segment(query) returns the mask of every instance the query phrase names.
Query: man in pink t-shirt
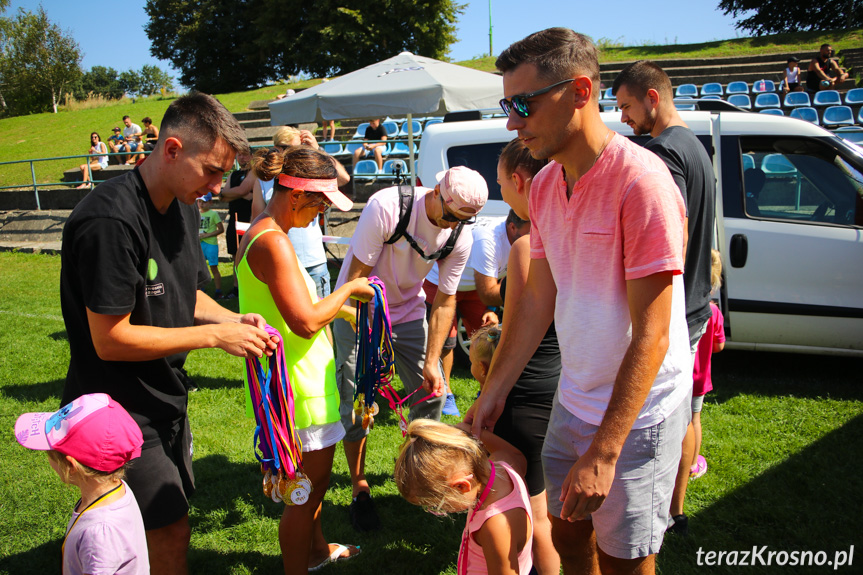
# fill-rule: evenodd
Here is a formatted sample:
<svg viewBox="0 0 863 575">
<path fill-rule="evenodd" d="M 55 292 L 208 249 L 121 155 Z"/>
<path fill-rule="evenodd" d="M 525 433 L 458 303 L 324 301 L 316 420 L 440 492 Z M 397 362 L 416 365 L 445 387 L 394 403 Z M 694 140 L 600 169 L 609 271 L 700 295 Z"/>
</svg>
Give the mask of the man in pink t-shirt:
<svg viewBox="0 0 863 575">
<path fill-rule="evenodd" d="M 682 279 L 685 206 L 667 168 L 659 158 L 605 127 L 598 112 L 599 68 L 596 49 L 587 37 L 564 28 L 552 28 L 531 35 L 503 51 L 495 64 L 503 75 L 508 130 L 515 130 L 534 158 L 553 160 L 533 180 L 530 197 L 531 263 L 527 284 L 504 331 L 482 392 L 469 417 L 475 434 L 484 428 L 492 428 L 516 379 L 551 322 L 555 321 L 562 357 L 561 377 L 542 453 L 554 541 L 566 573 L 599 571 L 621 573 L 652 573 L 664 531 L 683 436 L 688 420 L 691 366 Z"/>
<path fill-rule="evenodd" d="M 426 417 L 439 420 L 443 403 L 444 380 L 440 364 L 441 351 L 455 314 L 456 291 L 471 249 L 472 234 L 463 226 L 451 254 L 439 259 L 439 252 L 462 222 L 471 223 L 488 198 L 487 184 L 478 172 L 459 165 L 438 175 L 439 182 L 434 189 L 416 187 L 410 218 L 403 237 L 391 244 L 385 243 L 394 235 L 400 216 L 400 193 L 398 187 L 382 189 L 370 198 L 359 219 L 337 281 L 336 288 L 358 277 L 377 276 L 384 282 L 392 327 L 396 370 L 408 394 L 422 386 L 437 395 L 410 407 L 410 419 Z M 337 320 L 332 324 L 336 348 L 336 372 L 341 398 L 340 412 L 346 431 L 344 445 L 353 487 L 353 500 L 350 510 L 352 524 L 359 530 L 375 529 L 380 525 L 370 497 L 370 488 L 364 474 L 367 429 L 352 419 L 355 388 L 356 353 L 356 333 L 347 321 Z M 425 295 L 421 286 L 435 261 L 439 262 L 440 282 L 432 307 L 429 322 L 425 318 Z M 409 403 L 422 399 L 422 390 Z"/>
</svg>

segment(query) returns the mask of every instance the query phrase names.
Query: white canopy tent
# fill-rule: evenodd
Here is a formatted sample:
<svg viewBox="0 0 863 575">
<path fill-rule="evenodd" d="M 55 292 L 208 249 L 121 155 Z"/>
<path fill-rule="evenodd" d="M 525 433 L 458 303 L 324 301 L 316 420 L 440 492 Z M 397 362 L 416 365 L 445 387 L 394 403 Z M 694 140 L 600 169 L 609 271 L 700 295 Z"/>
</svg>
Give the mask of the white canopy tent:
<svg viewBox="0 0 863 575">
<path fill-rule="evenodd" d="M 414 151 L 412 115 L 442 115 L 454 111 L 496 108 L 503 95 L 502 78 L 497 75 L 404 52 L 396 56 L 368 66 L 269 104 L 272 125 L 280 125 L 335 120 L 405 115 L 408 123 L 408 149 Z M 415 171 L 414 154 L 409 154 L 411 185 L 415 185 Z"/>
</svg>

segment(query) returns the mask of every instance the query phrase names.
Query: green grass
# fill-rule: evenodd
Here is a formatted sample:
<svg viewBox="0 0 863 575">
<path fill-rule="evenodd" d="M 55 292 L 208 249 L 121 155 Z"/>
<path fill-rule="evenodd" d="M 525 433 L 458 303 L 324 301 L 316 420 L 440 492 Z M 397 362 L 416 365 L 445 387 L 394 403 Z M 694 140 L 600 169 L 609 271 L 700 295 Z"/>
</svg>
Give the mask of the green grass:
<svg viewBox="0 0 863 575">
<path fill-rule="evenodd" d="M 766 544 L 771 550 L 824 550 L 830 556 L 853 545 L 863 550 L 863 518 L 859 512 L 859 495 L 863 490 L 863 469 L 859 456 L 863 424 L 863 360 L 848 358 L 726 351 L 714 357 L 714 391 L 708 395 L 703 414 L 704 454 L 710 464 L 707 475 L 690 485 L 686 511 L 690 516 L 690 538 L 668 537 L 657 561 L 662 574 L 689 574 L 706 570 L 696 565 L 696 551 L 742 550 Z M 56 572 L 65 525 L 78 494 L 60 482 L 47 465 L 46 455 L 23 449 L 15 442 L 12 431 L 16 417 L 26 411 L 57 409 L 69 358 L 58 293 L 60 257 L 0 252 L 0 272 L 4 288 L 0 294 L 0 518 L 0 574 Z M 186 366 L 200 389 L 190 396 L 190 414 L 195 440 L 195 473 L 199 491 L 192 500 L 191 573 L 210 574 L 276 573 L 282 568 L 276 533 L 282 506 L 265 499 L 260 490 L 261 477 L 251 452 L 253 424 L 242 415 L 241 361 L 215 349 L 191 352 Z M 401 500 L 390 475 L 401 438 L 394 414 L 384 408 L 371 435 L 367 467 L 384 528 L 375 534 L 356 534 L 348 524 L 350 482 L 341 449 L 337 450 L 332 482 L 323 507 L 324 530 L 330 541 L 362 544 L 363 555 L 327 570 L 339 574 L 393 573 L 427 574 L 454 573 L 464 515 L 440 520 Z M 457 370 L 454 385 L 463 413 L 478 389 L 465 370 Z M 711 573 L 763 572 L 729 567 L 712 567 Z M 221 265 L 227 290 L 232 284 L 230 265 Z M 796 568 L 793 573 L 824 572 Z"/>
</svg>

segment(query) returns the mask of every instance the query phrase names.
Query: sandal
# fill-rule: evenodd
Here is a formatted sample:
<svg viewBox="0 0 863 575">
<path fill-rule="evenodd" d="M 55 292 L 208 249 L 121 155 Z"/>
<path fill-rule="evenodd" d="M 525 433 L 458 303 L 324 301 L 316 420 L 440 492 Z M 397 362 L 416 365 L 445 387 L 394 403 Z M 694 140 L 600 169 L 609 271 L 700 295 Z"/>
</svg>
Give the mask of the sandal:
<svg viewBox="0 0 863 575">
<path fill-rule="evenodd" d="M 360 546 L 347 545 L 331 543 L 337 547 L 331 552 L 329 556 L 316 566 L 307 568 L 309 572 L 317 571 L 331 563 L 348 560 L 360 554 L 361 552 Z M 353 553 L 349 553 L 346 557 L 341 555 L 347 551 L 353 550 L 357 551 Z"/>
</svg>

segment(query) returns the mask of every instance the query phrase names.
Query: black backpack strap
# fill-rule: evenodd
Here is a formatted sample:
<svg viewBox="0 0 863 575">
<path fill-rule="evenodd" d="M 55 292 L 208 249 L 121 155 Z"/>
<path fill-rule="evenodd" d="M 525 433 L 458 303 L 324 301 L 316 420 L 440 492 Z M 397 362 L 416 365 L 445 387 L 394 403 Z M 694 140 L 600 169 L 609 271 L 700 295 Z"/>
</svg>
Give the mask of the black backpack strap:
<svg viewBox="0 0 863 575">
<path fill-rule="evenodd" d="M 452 231 L 444 247 L 440 250 L 440 254 L 437 258 L 439 261 L 447 257 L 453 250 L 460 234 L 464 227 L 464 223 L 459 223 Z"/>
<path fill-rule="evenodd" d="M 399 192 L 399 218 L 394 233 L 384 244 L 393 244 L 406 234 L 407 227 L 409 223 L 412 211 L 414 200 L 414 194 L 411 186 L 404 186 L 400 185 L 398 188 Z"/>
<path fill-rule="evenodd" d="M 399 204 L 400 208 L 399 220 L 393 234 L 384 244 L 393 244 L 403 237 L 404 237 L 409 244 L 422 258 L 428 261 L 442 260 L 452 252 L 459 236 L 464 226 L 464 223 L 459 223 L 451 232 L 444 246 L 436 252 L 426 255 L 411 235 L 407 231 L 407 227 L 411 216 L 414 199 L 413 189 L 409 186 L 405 186 L 399 185 Z"/>
</svg>

